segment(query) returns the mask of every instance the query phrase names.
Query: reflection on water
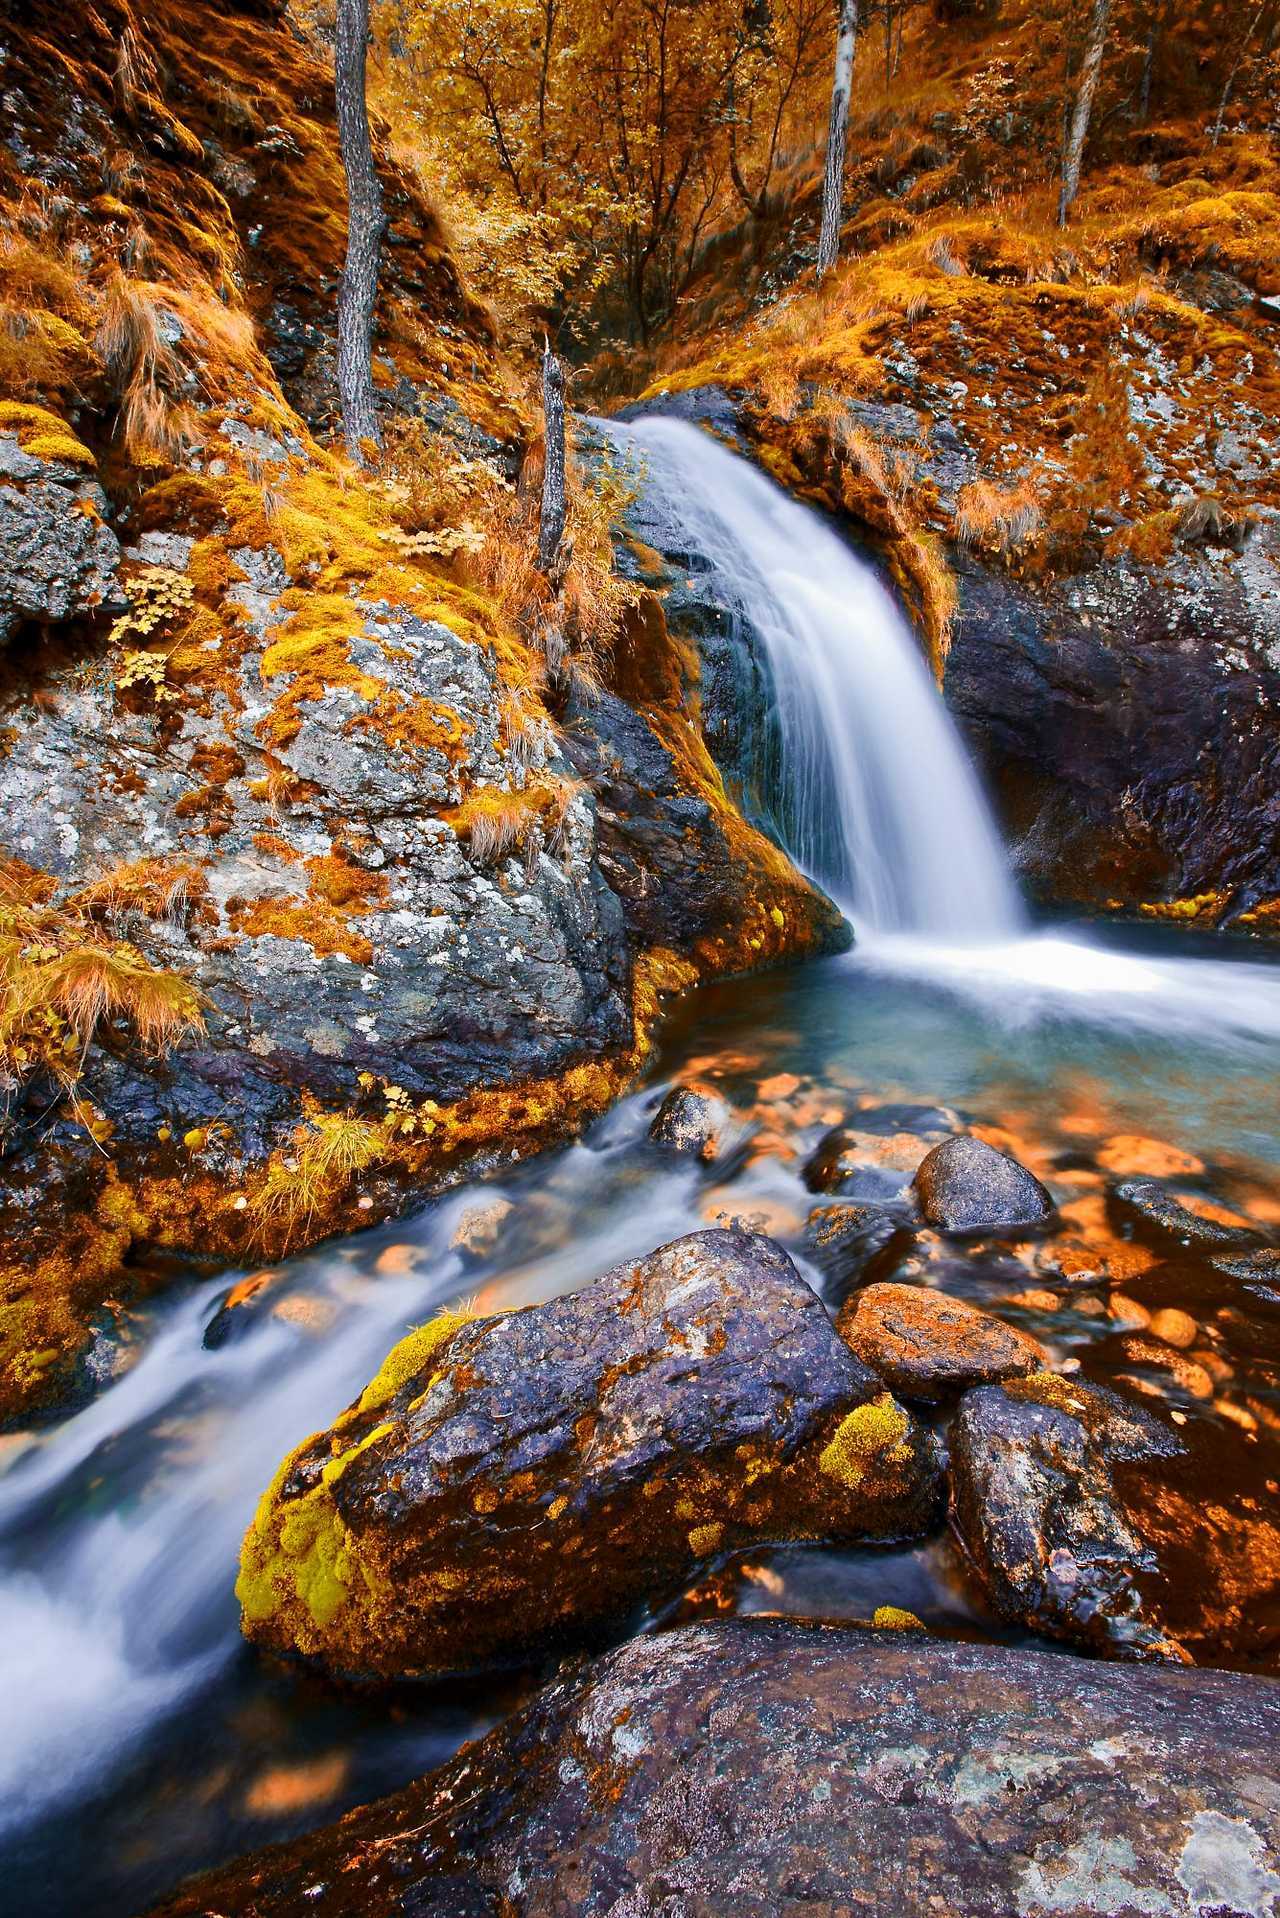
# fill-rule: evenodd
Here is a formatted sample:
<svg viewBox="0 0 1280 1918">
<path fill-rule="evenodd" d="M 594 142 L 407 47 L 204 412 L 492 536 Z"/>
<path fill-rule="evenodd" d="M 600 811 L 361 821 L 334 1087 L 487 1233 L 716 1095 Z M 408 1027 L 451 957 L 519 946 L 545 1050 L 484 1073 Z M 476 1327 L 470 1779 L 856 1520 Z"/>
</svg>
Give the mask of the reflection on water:
<svg viewBox="0 0 1280 1918">
<path fill-rule="evenodd" d="M 707 1223 L 741 1219 L 778 1235 L 832 1304 L 842 1292 L 839 1264 L 820 1264 L 804 1225 L 815 1203 L 801 1172 L 825 1129 L 844 1123 L 861 1143 L 850 1196 L 895 1203 L 924 1149 L 886 1104 L 943 1104 L 1013 1151 L 1050 1185 L 1061 1206 L 1053 1233 L 1010 1246 L 948 1244 L 928 1232 L 906 1239 L 876 1276 L 919 1277 L 997 1309 L 1044 1340 L 1057 1363 L 1164 1398 L 1261 1481 L 1274 1474 L 1280 1311 L 1202 1264 L 1153 1252 L 1128 1236 L 1106 1204 L 1107 1180 L 1130 1171 L 1167 1178 L 1191 1201 L 1279 1230 L 1280 968 L 1260 961 L 1186 959 L 1169 939 L 1136 950 L 1048 937 L 964 958 L 886 942 L 792 973 L 707 989 L 674 1017 L 651 1085 L 622 1103 L 581 1143 L 397 1223 L 321 1249 L 268 1276 L 214 1351 L 201 1338 L 230 1281 L 191 1283 L 139 1318 L 126 1369 L 100 1399 L 57 1430 L 9 1443 L 0 1488 L 0 1684 L 7 1707 L 0 1771 L 10 1875 L 31 1910 L 128 1914 L 196 1867 L 320 1821 L 433 1765 L 511 1706 L 525 1678 L 377 1699 L 342 1696 L 312 1679 L 268 1671 L 241 1648 L 232 1589 L 240 1534 L 282 1454 L 356 1395 L 400 1331 L 464 1295 L 488 1309 L 527 1304 L 580 1285 L 615 1263 Z M 867 1618 L 879 1603 L 906 1606 L 937 1627 L 974 1634 L 994 1630 L 947 1540 L 908 1549 L 760 1551 L 702 1578 L 681 1611 L 734 1608 Z M 741 1117 L 734 1150 L 714 1168 L 661 1155 L 646 1139 L 659 1077 L 713 1079 Z M 1128 1340 L 1170 1309 L 1181 1313 L 1176 1367 L 1135 1362 Z"/>
</svg>

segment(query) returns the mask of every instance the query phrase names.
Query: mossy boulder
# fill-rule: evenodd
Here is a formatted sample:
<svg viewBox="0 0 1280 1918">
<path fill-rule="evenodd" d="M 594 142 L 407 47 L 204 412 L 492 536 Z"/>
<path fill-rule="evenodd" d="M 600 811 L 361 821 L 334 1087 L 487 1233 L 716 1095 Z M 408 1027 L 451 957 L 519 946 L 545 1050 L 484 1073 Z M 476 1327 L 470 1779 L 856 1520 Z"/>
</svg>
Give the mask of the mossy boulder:
<svg viewBox="0 0 1280 1918">
<path fill-rule="evenodd" d="M 970 1304 L 920 1285 L 881 1283 L 866 1286 L 851 1299 L 838 1317 L 838 1328 L 854 1352 L 883 1378 L 890 1388 L 906 1397 L 935 1402 L 970 1387 L 1042 1369 L 1047 1363 L 1047 1352 L 1033 1337 Z"/>
<path fill-rule="evenodd" d="M 939 1471 L 934 1441 L 841 1342 L 821 1305 L 778 1245 L 757 1235 L 715 1229 L 688 1236 L 571 1294 L 525 1310 L 475 1320 L 446 1315 L 403 1340 L 356 1404 L 287 1459 L 264 1496 L 244 1546 L 238 1590 L 246 1636 L 267 1650 L 311 1657 L 337 1673 L 386 1679 L 482 1668 L 608 1631 L 642 1603 L 674 1592 L 700 1562 L 761 1540 L 899 1538 L 926 1530 L 938 1511 Z"/>
<path fill-rule="evenodd" d="M 166 1918 L 215 1913 L 261 1918 L 589 1918 L 812 1918 L 816 1913 L 944 1913 L 986 1918 L 1049 1913 L 1264 1913 L 1280 1888 L 1275 1812 L 1280 1686 L 1246 1674 L 1110 1668 L 1036 1651 L 940 1641 L 914 1630 L 872 1632 L 780 1619 L 731 1619 L 638 1639 L 558 1681 L 439 1771 L 327 1828 L 219 1869 L 164 1906 Z"/>
</svg>

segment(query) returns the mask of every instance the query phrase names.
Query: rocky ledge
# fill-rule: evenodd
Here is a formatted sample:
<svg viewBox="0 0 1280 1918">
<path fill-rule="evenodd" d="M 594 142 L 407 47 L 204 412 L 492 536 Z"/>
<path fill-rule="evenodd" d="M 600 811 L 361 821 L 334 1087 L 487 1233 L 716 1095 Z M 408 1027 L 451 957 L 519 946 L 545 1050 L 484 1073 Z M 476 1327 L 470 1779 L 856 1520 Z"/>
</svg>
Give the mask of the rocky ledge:
<svg viewBox="0 0 1280 1918">
<path fill-rule="evenodd" d="M 199 1882 L 164 1908 L 166 1918 L 289 1918 L 306 1912 L 320 1918 L 659 1918 L 781 1918 L 823 1912 L 938 1910 L 972 1918 L 1132 1912 L 1264 1918 L 1280 1895 L 1280 1686 L 1231 1674 L 1099 1667 L 1050 1655 L 774 1620 L 730 1621 L 640 1639 L 558 1682 L 439 1772 L 319 1833 L 248 1859 Z"/>
</svg>

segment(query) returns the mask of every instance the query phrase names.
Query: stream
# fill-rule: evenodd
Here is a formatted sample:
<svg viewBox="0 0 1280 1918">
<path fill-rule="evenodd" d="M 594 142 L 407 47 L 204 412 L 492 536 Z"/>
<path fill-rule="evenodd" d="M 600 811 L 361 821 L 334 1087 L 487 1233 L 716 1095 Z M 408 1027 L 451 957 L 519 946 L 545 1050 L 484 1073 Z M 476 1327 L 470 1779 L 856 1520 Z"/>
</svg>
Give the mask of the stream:
<svg viewBox="0 0 1280 1918">
<path fill-rule="evenodd" d="M 525 1696 L 536 1673 L 366 1697 L 268 1668 L 242 1646 L 233 1587 L 240 1536 L 283 1454 L 357 1395 L 401 1332 L 463 1297 L 487 1311 L 539 1302 L 706 1224 L 742 1222 L 776 1235 L 832 1307 L 842 1298 L 840 1277 L 805 1230 L 815 1204 L 804 1170 L 825 1131 L 842 1123 L 861 1140 L 858 1170 L 840 1198 L 898 1204 L 921 1156 L 919 1108 L 944 1108 L 1013 1152 L 1051 1186 L 1060 1208 L 1049 1234 L 996 1248 L 920 1234 L 886 1246 L 873 1276 L 921 1279 L 998 1310 L 1085 1377 L 1162 1395 L 1196 1431 L 1198 1471 L 1229 1470 L 1265 1495 L 1279 1472 L 1280 1299 L 1230 1288 L 1191 1259 L 1145 1255 L 1108 1213 L 1104 1186 L 1121 1172 L 1149 1172 L 1268 1233 L 1280 1226 L 1280 965 L 1257 946 L 1164 931 L 1031 924 L 1022 910 L 974 775 L 898 612 L 872 575 L 817 518 L 693 428 L 652 420 L 610 432 L 637 452 L 730 616 L 749 616 L 770 664 L 781 758 L 768 809 L 771 828 L 847 910 L 859 935 L 854 951 L 796 969 L 702 988 L 669 1017 L 646 1080 L 576 1143 L 273 1270 L 226 1342 L 209 1350 L 203 1334 L 238 1275 L 180 1279 L 132 1317 L 108 1388 L 60 1426 L 0 1440 L 0 1692 L 7 1704 L 0 1754 L 0 1845 L 15 1910 L 128 1918 L 190 1871 L 317 1824 L 436 1765 Z M 716 1609 L 867 1619 L 878 1604 L 903 1605 L 939 1631 L 1005 1640 L 947 1535 L 905 1548 L 769 1548 L 709 1570 L 684 1599 L 638 1629 Z M 656 1104 L 673 1081 L 713 1083 L 739 1118 L 734 1146 L 713 1166 L 660 1151 L 646 1136 Z M 1194 1320 L 1196 1363 L 1210 1387 L 1133 1366 L 1121 1336 L 1165 1307 Z M 1109 1289 L 1078 1282 L 1085 1249 L 1127 1274 Z"/>
</svg>

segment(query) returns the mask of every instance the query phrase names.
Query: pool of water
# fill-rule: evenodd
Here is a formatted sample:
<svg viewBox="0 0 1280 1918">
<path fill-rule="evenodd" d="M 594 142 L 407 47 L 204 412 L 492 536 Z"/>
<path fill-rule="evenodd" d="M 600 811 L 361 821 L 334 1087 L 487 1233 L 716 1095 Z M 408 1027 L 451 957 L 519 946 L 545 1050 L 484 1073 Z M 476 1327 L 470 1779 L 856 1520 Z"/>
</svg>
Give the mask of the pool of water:
<svg viewBox="0 0 1280 1918">
<path fill-rule="evenodd" d="M 702 990 L 671 1016 L 646 1082 L 576 1144 L 272 1272 L 243 1316 L 241 1335 L 210 1351 L 202 1336 L 233 1278 L 180 1281 L 134 1321 L 110 1388 L 56 1430 L 8 1438 L 0 1455 L 0 1690 L 7 1704 L 0 1754 L 0 1849 L 16 1909 L 127 1918 L 193 1870 L 316 1824 L 435 1765 L 502 1715 L 534 1682 L 529 1674 L 370 1698 L 266 1667 L 242 1647 L 232 1591 L 240 1535 L 282 1454 L 356 1395 L 400 1332 L 463 1296 L 485 1309 L 526 1305 L 586 1283 L 611 1265 L 707 1224 L 741 1221 L 777 1235 L 834 1308 L 846 1283 L 805 1231 L 815 1205 L 803 1172 L 825 1130 L 842 1123 L 863 1142 L 850 1196 L 897 1205 L 924 1148 L 892 1106 L 943 1106 L 1022 1159 L 1050 1185 L 1060 1209 L 1052 1231 L 1015 1244 L 949 1243 L 925 1232 L 888 1253 L 874 1276 L 920 1278 L 992 1307 L 1040 1336 L 1059 1365 L 1165 1399 L 1227 1470 L 1264 1488 L 1278 1473 L 1280 1311 L 1187 1258 L 1156 1256 L 1127 1235 L 1105 1200 L 1108 1181 L 1130 1171 L 1159 1175 L 1190 1200 L 1280 1235 L 1280 966 L 1254 948 L 1182 938 L 1054 931 L 982 951 L 889 940 L 801 969 Z M 648 1630 L 692 1612 L 738 1608 L 866 1619 L 878 1604 L 905 1605 L 938 1630 L 1001 1638 L 946 1536 L 907 1549 L 768 1549 L 711 1569 Z M 712 1167 L 662 1153 L 646 1137 L 655 1104 L 674 1079 L 713 1083 L 738 1115 L 733 1147 Z M 1195 1322 L 1181 1375 L 1133 1362 L 1124 1338 L 1169 1306 Z"/>
</svg>

